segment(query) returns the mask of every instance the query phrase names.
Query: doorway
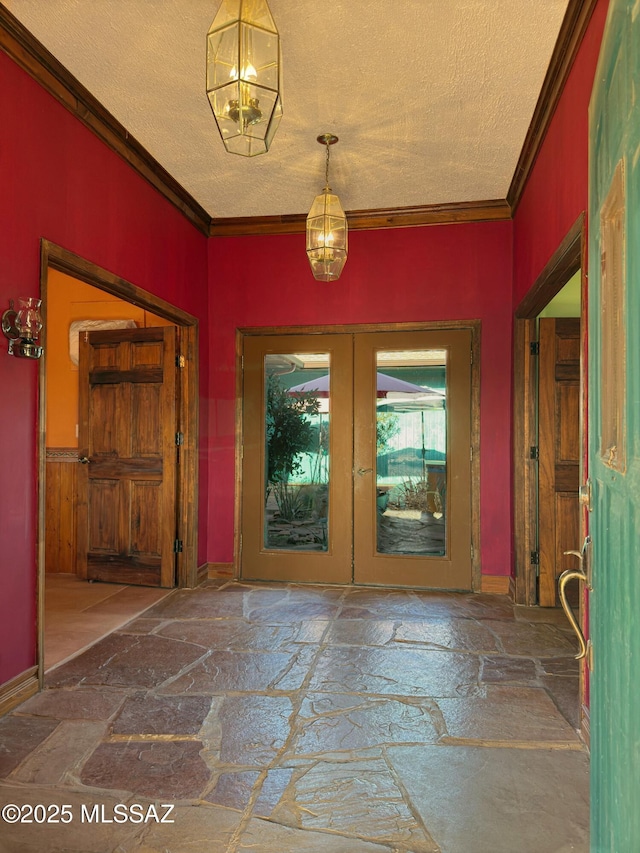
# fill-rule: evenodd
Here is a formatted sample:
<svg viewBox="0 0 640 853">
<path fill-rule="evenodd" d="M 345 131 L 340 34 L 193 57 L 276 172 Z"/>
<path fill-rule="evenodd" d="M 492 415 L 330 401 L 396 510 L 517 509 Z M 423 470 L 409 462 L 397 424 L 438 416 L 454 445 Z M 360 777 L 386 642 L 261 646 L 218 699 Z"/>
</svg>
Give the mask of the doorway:
<svg viewBox="0 0 640 853">
<path fill-rule="evenodd" d="M 516 603 L 523 605 L 557 606 L 557 577 L 566 568 L 576 568 L 575 558 L 564 551 L 579 551 L 588 533 L 588 517 L 579 503 L 578 486 L 587 478 L 587 420 L 586 365 L 588 342 L 583 321 L 587 310 L 585 263 L 585 221 L 582 213 L 531 289 L 516 310 L 514 330 L 514 529 L 516 568 Z M 589 740 L 588 673 L 581 667 L 579 704 L 581 729 L 585 740 Z M 579 310 L 554 310 L 549 307 L 572 279 L 574 287 L 572 302 L 579 305 Z M 579 606 L 578 620 L 583 626 L 587 618 L 584 597 L 577 585 L 566 589 L 573 603 Z M 566 317 L 567 313 L 580 314 L 580 319 Z M 538 412 L 538 391 L 542 397 Z"/>
<path fill-rule="evenodd" d="M 44 628 L 45 576 L 47 557 L 51 561 L 51 536 L 47 536 L 56 476 L 76 485 L 67 495 L 65 511 L 68 523 L 84 505 L 78 493 L 79 472 L 85 472 L 91 465 L 79 466 L 82 455 L 77 447 L 66 447 L 50 456 L 47 452 L 47 390 L 56 391 L 47 387 L 47 307 L 55 298 L 55 283 L 49 289 L 49 278 L 59 274 L 91 292 L 101 292 L 103 301 L 111 300 L 111 307 L 126 305 L 129 313 L 142 312 L 147 319 L 143 323 L 131 322 L 130 326 L 160 326 L 158 332 L 145 328 L 133 328 L 108 332 L 85 331 L 83 337 L 111 335 L 164 337 L 168 334 L 177 344 L 172 349 L 171 367 L 180 373 L 171 395 L 170 416 L 172 441 L 177 441 L 177 428 L 180 436 L 180 464 L 174 469 L 172 527 L 175 532 L 171 539 L 171 577 L 166 573 L 160 585 L 196 586 L 200 579 L 197 567 L 197 441 L 198 402 L 197 319 L 187 313 L 47 241 L 42 241 L 41 260 L 41 291 L 43 299 L 45 357 L 41 360 L 39 379 L 39 520 L 38 553 L 38 659 L 41 684 L 44 673 Z M 153 379 L 158 370 L 149 360 L 159 347 L 159 342 L 144 340 L 138 347 L 138 371 Z M 75 534 L 66 536 L 67 571 L 78 569 Z M 150 502 L 138 501 L 141 509 L 140 526 L 146 520 L 143 515 Z M 141 391 L 149 403 L 154 396 L 154 389 Z M 116 431 L 119 418 L 104 418 Z M 173 553 L 173 536 L 182 545 Z M 99 513 L 99 526 L 104 526 L 105 513 Z M 78 407 L 75 403 L 71 408 L 73 421 Z M 65 322 L 64 334 L 69 335 L 69 323 Z M 147 468 L 153 467 L 151 458 L 144 463 Z M 58 546 L 56 560 L 63 556 Z M 137 582 L 148 583 L 148 579 L 140 577 Z M 142 543 L 148 551 L 150 540 Z M 68 402 L 61 401 L 61 407 L 68 406 Z M 86 577 L 87 573 L 81 570 L 79 575 Z"/>
<path fill-rule="evenodd" d="M 472 548 L 476 507 L 471 472 L 476 420 L 472 416 L 472 370 L 473 328 L 423 329 L 339 329 L 317 334 L 274 334 L 244 333 L 243 338 L 243 440 L 242 444 L 241 577 L 252 579 L 470 590 L 475 587 Z"/>
</svg>

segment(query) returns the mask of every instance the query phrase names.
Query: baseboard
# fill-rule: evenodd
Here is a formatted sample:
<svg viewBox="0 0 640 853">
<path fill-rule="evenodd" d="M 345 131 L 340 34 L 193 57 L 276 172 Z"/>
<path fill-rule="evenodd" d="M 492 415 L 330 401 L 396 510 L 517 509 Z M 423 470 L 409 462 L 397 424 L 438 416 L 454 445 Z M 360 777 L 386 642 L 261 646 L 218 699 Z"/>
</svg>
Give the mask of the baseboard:
<svg viewBox="0 0 640 853">
<path fill-rule="evenodd" d="M 580 728 L 579 732 L 587 747 L 590 749 L 590 709 L 582 703 L 580 713 Z"/>
<path fill-rule="evenodd" d="M 15 707 L 37 693 L 39 688 L 38 679 L 38 671 L 36 665 L 0 686 L 0 717 L 10 711 Z"/>
<path fill-rule="evenodd" d="M 481 580 L 481 593 L 508 595 L 513 598 L 515 588 L 513 580 L 510 576 L 504 575 L 482 575 Z"/>
<path fill-rule="evenodd" d="M 222 578 L 232 580 L 235 575 L 235 568 L 233 563 L 220 563 L 210 562 L 206 564 L 208 573 L 208 579 L 218 579 Z"/>
</svg>

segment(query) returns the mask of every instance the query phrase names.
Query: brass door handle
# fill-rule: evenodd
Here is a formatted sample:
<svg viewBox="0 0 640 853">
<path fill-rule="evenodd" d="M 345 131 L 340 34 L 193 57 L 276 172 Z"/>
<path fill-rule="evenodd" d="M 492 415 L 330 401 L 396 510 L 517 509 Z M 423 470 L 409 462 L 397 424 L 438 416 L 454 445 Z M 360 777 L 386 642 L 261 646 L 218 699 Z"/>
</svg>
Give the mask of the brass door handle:
<svg viewBox="0 0 640 853">
<path fill-rule="evenodd" d="M 88 464 L 90 463 L 90 459 L 89 458 L 85 456 L 81 456 L 78 460 L 81 464 Z"/>
<path fill-rule="evenodd" d="M 357 473 L 361 476 L 367 473 L 371 473 L 373 472 L 373 468 L 358 468 Z"/>
<path fill-rule="evenodd" d="M 580 647 L 580 651 L 575 657 L 576 660 L 587 659 L 591 669 L 591 662 L 590 649 L 591 645 L 590 640 L 586 640 L 572 609 L 567 600 L 565 587 L 570 580 L 576 579 L 586 584 L 589 582 L 586 573 L 581 569 L 576 570 L 567 570 L 562 573 L 558 580 L 559 597 L 564 611 L 578 639 Z M 581 552 L 577 551 L 566 551 L 565 554 L 577 556 L 582 565 L 583 560 L 583 556 Z"/>
</svg>

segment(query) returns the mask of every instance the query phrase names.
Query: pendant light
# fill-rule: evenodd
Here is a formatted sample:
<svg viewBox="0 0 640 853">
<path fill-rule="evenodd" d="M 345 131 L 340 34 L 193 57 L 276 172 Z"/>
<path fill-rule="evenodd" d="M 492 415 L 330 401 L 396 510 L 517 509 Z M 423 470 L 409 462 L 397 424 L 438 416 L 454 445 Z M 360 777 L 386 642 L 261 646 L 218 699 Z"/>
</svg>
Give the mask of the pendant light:
<svg viewBox="0 0 640 853">
<path fill-rule="evenodd" d="M 348 232 L 346 216 L 339 199 L 332 191 L 329 185 L 329 168 L 330 146 L 338 142 L 338 137 L 332 134 L 326 133 L 317 137 L 317 141 L 326 146 L 325 186 L 322 192 L 314 200 L 306 220 L 306 249 L 314 278 L 321 281 L 333 281 L 339 278 L 347 258 L 348 244 Z"/>
<path fill-rule="evenodd" d="M 228 152 L 251 157 L 268 151 L 282 116 L 281 82 L 282 68 L 280 39 L 266 0 L 223 0 L 207 35 L 207 95 L 223 142 Z"/>
</svg>

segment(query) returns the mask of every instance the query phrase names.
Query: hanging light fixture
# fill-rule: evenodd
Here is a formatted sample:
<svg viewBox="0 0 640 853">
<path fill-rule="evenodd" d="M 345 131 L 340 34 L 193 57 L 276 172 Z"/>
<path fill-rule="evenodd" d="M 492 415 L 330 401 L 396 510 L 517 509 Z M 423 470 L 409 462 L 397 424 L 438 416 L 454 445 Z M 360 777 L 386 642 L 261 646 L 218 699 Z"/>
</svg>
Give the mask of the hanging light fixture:
<svg viewBox="0 0 640 853">
<path fill-rule="evenodd" d="M 268 151 L 282 116 L 281 80 L 282 70 L 280 39 L 266 0 L 223 0 L 207 35 L 207 95 L 221 136 L 227 151 L 244 156 L 254 156 Z"/>
<path fill-rule="evenodd" d="M 306 220 L 306 249 L 314 278 L 321 281 L 333 281 L 339 278 L 347 258 L 348 244 L 348 232 L 346 216 L 339 199 L 332 191 L 329 185 L 329 168 L 330 146 L 338 142 L 338 137 L 332 134 L 326 133 L 317 137 L 317 141 L 326 146 L 325 186 L 322 192 L 314 200 Z"/>
</svg>

